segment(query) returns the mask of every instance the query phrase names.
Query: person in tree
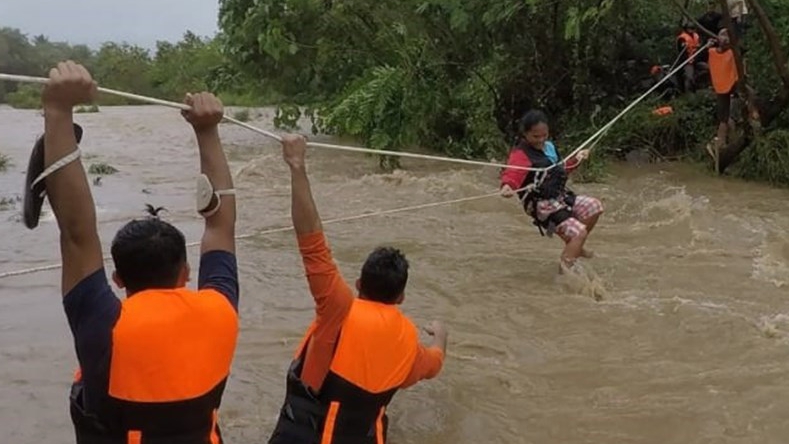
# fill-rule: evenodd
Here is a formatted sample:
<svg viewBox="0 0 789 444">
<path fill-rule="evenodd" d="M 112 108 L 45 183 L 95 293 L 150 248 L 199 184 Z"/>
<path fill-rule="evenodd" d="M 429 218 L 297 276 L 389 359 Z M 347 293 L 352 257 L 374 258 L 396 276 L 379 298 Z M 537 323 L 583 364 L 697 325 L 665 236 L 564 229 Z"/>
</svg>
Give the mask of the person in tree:
<svg viewBox="0 0 789 444">
<path fill-rule="evenodd" d="M 684 62 L 698 51 L 701 45 L 701 40 L 699 35 L 696 31 L 695 25 L 689 21 L 684 23 L 681 31 L 678 35 L 676 41 L 676 48 L 679 54 L 677 63 L 680 64 Z M 691 62 L 685 65 L 682 72 L 683 80 L 684 92 L 692 92 L 695 88 L 695 81 L 696 69 L 699 64 L 698 57 Z"/>
<path fill-rule="evenodd" d="M 724 28 L 719 31 L 715 46 L 709 52 L 709 62 L 711 83 L 717 99 L 717 133 L 713 143 L 715 151 L 711 152 L 711 148 L 708 144 L 708 151 L 712 157 L 716 159 L 716 153 L 726 144 L 729 130 L 733 125 L 731 118 L 731 109 L 732 97 L 736 91 L 739 76 L 734 53 L 730 44 L 728 29 Z"/>
<path fill-rule="evenodd" d="M 718 10 L 718 2 L 715 0 L 709 0 L 707 3 L 708 7 L 706 12 L 697 19 L 702 28 L 711 32 L 717 35 L 723 25 L 722 24 L 723 16 Z M 702 44 L 706 44 L 715 37 L 710 36 L 706 33 L 703 33 Z M 698 60 L 708 62 L 708 53 L 707 52 L 699 55 Z"/>
<path fill-rule="evenodd" d="M 746 20 L 749 12 L 746 0 L 728 0 L 729 13 L 733 23 L 735 32 L 736 32 L 738 38 L 743 38 L 747 25 Z"/>
</svg>

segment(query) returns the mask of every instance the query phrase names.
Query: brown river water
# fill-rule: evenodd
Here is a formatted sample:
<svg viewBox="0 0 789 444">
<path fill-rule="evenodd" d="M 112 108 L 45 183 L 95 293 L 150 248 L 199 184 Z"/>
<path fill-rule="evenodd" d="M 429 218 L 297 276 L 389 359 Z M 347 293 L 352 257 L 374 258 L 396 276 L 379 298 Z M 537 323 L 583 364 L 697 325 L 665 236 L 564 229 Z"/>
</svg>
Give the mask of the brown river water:
<svg viewBox="0 0 789 444">
<path fill-rule="evenodd" d="M 513 200 L 494 198 L 325 226 L 335 255 L 347 279 L 355 279 L 364 256 L 377 244 L 390 244 L 404 249 L 413 267 L 403 310 L 419 324 L 442 318 L 451 329 L 448 356 L 441 376 L 398 394 L 389 408 L 391 444 L 510 443 L 789 443 L 789 240 L 789 192 L 729 179 L 719 179 L 684 165 L 616 165 L 606 184 L 575 184 L 575 190 L 601 197 L 607 210 L 587 245 L 597 253 L 578 273 L 559 278 L 556 272 L 561 241 L 541 237 Z M 314 312 L 292 231 L 238 241 L 242 297 L 240 342 L 220 415 L 228 443 L 264 443 L 272 430 L 283 398 L 286 367 Z M 115 231 L 127 220 L 141 216 L 145 202 L 168 208 L 165 217 L 182 228 L 190 242 L 199 239 L 203 221 L 194 212 L 194 178 L 199 167 L 192 131 L 176 111 L 157 107 L 108 107 L 96 114 L 76 114 L 85 131 L 83 163 L 107 162 L 121 171 L 93 187 L 105 251 Z M 66 398 L 76 358 L 60 299 L 58 270 L 0 279 L 0 435 L 7 444 L 54 444 L 74 442 Z M 309 168 L 319 210 L 325 219 L 483 194 L 497 189 L 496 169 L 404 159 L 402 172 L 379 174 L 375 158 L 353 153 L 313 149 L 309 155 Z M 239 127 L 223 125 L 221 131 L 239 192 L 239 234 L 289 225 L 289 177 L 277 144 Z M 36 231 L 27 230 L 18 219 L 19 204 L 0 210 L 0 273 L 59 262 L 56 225 L 48 211 Z M 27 156 L 44 123 L 38 112 L 0 108 L 0 151 L 11 156 L 12 166 L 0 176 L 0 198 L 21 195 Z M 271 111 L 264 111 L 251 123 L 270 128 Z M 189 261 L 197 265 L 197 249 L 192 248 Z"/>
</svg>

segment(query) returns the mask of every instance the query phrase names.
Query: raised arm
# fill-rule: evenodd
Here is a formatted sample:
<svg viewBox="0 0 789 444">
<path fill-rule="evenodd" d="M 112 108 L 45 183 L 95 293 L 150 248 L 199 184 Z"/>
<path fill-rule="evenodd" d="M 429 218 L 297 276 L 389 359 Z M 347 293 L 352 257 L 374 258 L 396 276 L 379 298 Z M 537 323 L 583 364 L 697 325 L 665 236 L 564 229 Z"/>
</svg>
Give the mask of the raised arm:
<svg viewBox="0 0 789 444">
<path fill-rule="evenodd" d="M 305 158 L 306 150 L 306 139 L 302 136 L 289 134 L 283 137 L 283 156 L 291 171 L 291 188 L 292 200 L 291 213 L 295 232 L 298 237 L 322 231 L 322 224 L 313 198 L 309 181 L 306 170 Z"/>
<path fill-rule="evenodd" d="M 224 115 L 223 103 L 211 93 L 204 92 L 195 95 L 187 94 L 185 101 L 192 109 L 181 114 L 193 126 L 198 144 L 200 160 L 201 181 L 198 186 L 198 193 L 209 202 L 199 202 L 199 206 L 207 203 L 207 208 L 198 208 L 205 219 L 205 226 L 201 246 L 201 255 L 198 282 L 198 289 L 211 288 L 218 291 L 226 297 L 234 308 L 238 311 L 239 297 L 239 289 L 237 263 L 235 255 L 236 198 L 231 173 L 220 140 L 218 126 Z"/>
<path fill-rule="evenodd" d="M 333 322 L 342 320 L 347 312 L 353 299 L 353 292 L 344 281 L 336 264 L 333 259 L 323 232 L 323 227 L 312 194 L 305 163 L 306 140 L 302 136 L 286 134 L 283 138 L 283 156 L 290 169 L 292 202 L 291 206 L 292 220 L 310 287 L 315 302 L 319 321 Z"/>
<path fill-rule="evenodd" d="M 182 115 L 193 126 L 199 147 L 201 173 L 207 176 L 213 196 L 210 205 L 203 214 L 205 218 L 205 227 L 201 247 L 201 253 L 220 250 L 235 254 L 236 201 L 231 173 L 220 140 L 218 126 L 223 117 L 223 105 L 213 94 L 204 92 L 195 95 L 187 94 L 185 103 L 193 108 L 189 111 L 183 111 Z"/>
<path fill-rule="evenodd" d="M 590 152 L 590 148 L 586 148 L 580 150 L 573 156 L 568 159 L 564 166 L 565 167 L 565 171 L 569 174 L 576 170 L 584 160 L 588 159 Z M 557 150 L 557 154 L 561 159 L 562 157 L 561 153 Z"/>
<path fill-rule="evenodd" d="M 44 172 L 57 162 L 71 155 L 71 161 L 47 175 L 45 179 L 46 192 L 60 231 L 60 246 L 63 266 L 62 271 L 62 292 L 64 296 L 82 280 L 102 268 L 103 264 L 100 240 L 97 231 L 96 213 L 85 171 L 75 152 L 78 148 L 73 126 L 73 105 L 93 102 L 97 88 L 89 72 L 82 66 L 69 61 L 60 63 L 50 71 L 48 82 L 43 89 L 42 100 L 45 121 L 44 150 Z"/>
</svg>

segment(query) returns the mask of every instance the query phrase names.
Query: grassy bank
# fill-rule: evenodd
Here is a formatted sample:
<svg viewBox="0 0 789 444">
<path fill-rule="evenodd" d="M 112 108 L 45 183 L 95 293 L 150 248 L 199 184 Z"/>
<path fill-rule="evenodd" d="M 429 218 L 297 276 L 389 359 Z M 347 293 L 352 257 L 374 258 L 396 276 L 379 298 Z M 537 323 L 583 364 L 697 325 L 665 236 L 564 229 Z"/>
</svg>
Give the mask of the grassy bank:
<svg viewBox="0 0 789 444">
<path fill-rule="evenodd" d="M 646 101 L 626 115 L 606 133 L 595 148 L 596 154 L 580 173 L 580 180 L 595 181 L 604 179 L 606 162 L 610 160 L 624 160 L 633 157 L 661 162 L 678 161 L 703 164 L 712 175 L 714 166 L 705 146 L 711 142 L 716 132 L 715 115 L 715 98 L 710 91 L 700 91 L 694 94 L 688 94 L 673 100 L 670 104 L 673 110 L 671 114 L 660 116 L 654 114 L 653 110 L 668 103 L 654 100 Z M 768 183 L 774 186 L 789 187 L 789 130 L 781 129 L 789 126 L 789 119 L 784 118 L 765 130 L 752 146 L 744 152 L 738 163 L 729 171 L 729 175 L 747 180 Z M 584 141 L 615 115 L 619 110 L 610 110 L 596 117 L 597 126 L 589 126 L 589 117 L 568 116 L 562 119 L 564 130 L 559 138 L 565 151 L 569 151 Z M 733 103 L 732 116 L 735 120 L 741 119 L 738 107 Z M 733 131 L 729 137 L 737 134 Z"/>
</svg>

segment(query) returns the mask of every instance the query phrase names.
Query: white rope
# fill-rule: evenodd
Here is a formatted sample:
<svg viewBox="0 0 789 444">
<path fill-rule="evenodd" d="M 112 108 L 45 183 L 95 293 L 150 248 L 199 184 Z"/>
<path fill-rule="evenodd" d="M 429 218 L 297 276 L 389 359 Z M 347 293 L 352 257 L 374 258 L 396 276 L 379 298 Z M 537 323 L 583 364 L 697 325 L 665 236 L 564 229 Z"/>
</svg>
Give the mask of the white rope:
<svg viewBox="0 0 789 444">
<path fill-rule="evenodd" d="M 324 224 L 330 224 L 351 221 L 385 215 L 418 210 L 453 204 L 473 201 L 500 195 L 498 191 L 497 192 L 474 196 L 443 201 L 416 205 L 372 212 L 362 214 L 331 219 L 321 222 Z M 49 265 L 30 268 L 2 273 L 0 273 L 0 279 L 58 269 L 62 268 L 62 264 L 53 264 Z M 278 233 L 285 232 L 292 230 L 293 226 L 287 226 L 259 231 L 236 236 L 238 240 Z M 192 247 L 200 245 L 200 241 L 187 244 L 187 247 Z M 112 256 L 105 256 L 103 261 L 110 261 Z M 526 187 L 513 191 L 517 192 L 526 190 Z"/>
<path fill-rule="evenodd" d="M 580 145 L 580 146 L 561 161 L 549 167 L 542 168 L 526 167 L 514 165 L 509 166 L 505 164 L 461 159 L 398 151 L 381 150 L 315 142 L 308 142 L 308 146 L 322 148 L 380 155 L 385 155 L 448 162 L 471 165 L 484 166 L 540 172 L 546 172 L 560 165 L 565 164 L 579 152 L 605 134 L 617 121 L 684 66 L 692 60 L 703 50 L 713 43 L 709 41 L 704 47 L 671 72 L 644 94 L 633 102 L 604 126 Z M 144 102 L 185 110 L 191 109 L 188 105 L 115 90 L 107 88 L 99 87 L 98 91 L 108 94 Z M 224 115 L 224 120 L 275 140 L 281 142 L 282 138 L 276 134 Z M 7 74 L 0 73 L 0 80 L 27 83 L 47 84 L 48 78 Z"/>
<path fill-rule="evenodd" d="M 662 79 L 623 110 L 608 123 L 567 156 L 561 163 L 565 163 L 572 158 L 586 146 L 606 132 L 621 118 L 649 95 L 656 90 L 665 82 L 685 67 L 684 66 L 692 61 L 705 50 L 712 46 L 713 42 L 709 42 L 669 73 Z M 559 163 L 545 169 L 546 171 L 556 167 L 560 164 Z"/>
<path fill-rule="evenodd" d="M 710 41 L 651 88 L 627 107 L 560 162 L 546 168 L 527 168 L 487 162 L 482 162 L 404 152 L 389 151 L 310 142 L 309 146 L 350 151 L 434 160 L 504 168 L 518 169 L 539 172 L 545 172 L 565 163 L 588 145 L 594 147 L 602 136 L 623 116 L 677 72 L 713 43 Z M 355 220 L 382 215 L 391 214 L 477 200 L 500 195 L 498 191 L 493 193 L 426 204 L 405 207 L 327 220 L 323 224 L 328 224 Z M 186 110 L 191 109 L 186 105 L 104 88 L 97 88 L 102 92 L 145 102 Z M 62 268 L 62 263 L 31 268 L 15 271 L 0 273 L 0 279 Z M 281 137 L 275 134 L 224 115 L 225 120 L 281 142 Z M 5 74 L 0 73 L 0 80 L 45 84 L 49 79 Z M 236 236 L 236 240 L 276 233 L 290 231 L 294 227 L 282 227 Z M 190 247 L 201 245 L 198 241 L 186 245 Z M 525 191 L 528 187 L 524 187 L 513 192 Z M 111 256 L 104 256 L 105 261 L 111 260 Z"/>
<path fill-rule="evenodd" d="M 380 155 L 386 155 L 457 163 L 480 166 L 492 166 L 502 168 L 508 166 L 499 163 L 468 160 L 406 152 L 382 150 L 314 142 L 308 142 L 308 146 L 322 148 Z M 109 94 L 144 102 L 185 110 L 191 109 L 188 105 L 124 92 L 101 87 L 97 91 Z M 224 120 L 275 140 L 281 142 L 281 136 L 233 118 L 227 115 L 223 115 Z M 46 84 L 49 80 L 45 78 L 27 76 L 4 74 L 0 73 L 0 80 L 28 83 Z M 508 168 L 527 170 L 535 170 L 537 169 L 516 166 L 512 166 Z"/>
</svg>

